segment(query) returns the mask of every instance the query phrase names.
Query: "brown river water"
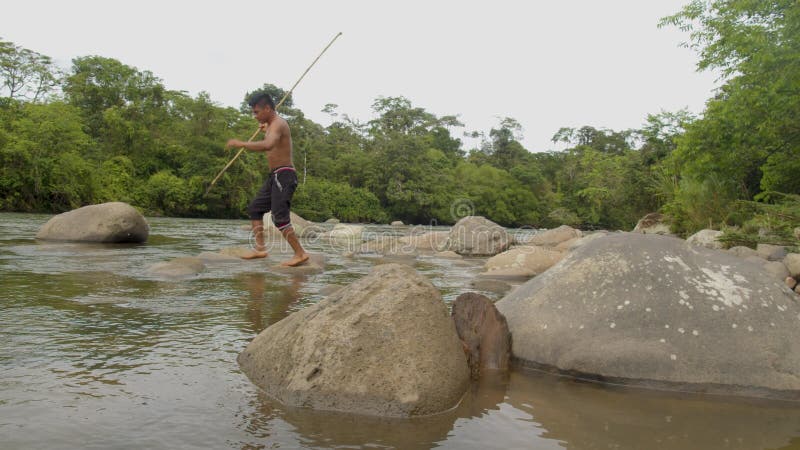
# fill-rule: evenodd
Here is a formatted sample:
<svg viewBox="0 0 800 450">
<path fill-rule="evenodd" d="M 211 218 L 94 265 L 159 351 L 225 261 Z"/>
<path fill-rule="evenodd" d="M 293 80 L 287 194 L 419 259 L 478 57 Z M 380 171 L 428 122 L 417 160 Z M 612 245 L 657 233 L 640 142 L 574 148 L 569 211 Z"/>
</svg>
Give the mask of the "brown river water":
<svg viewBox="0 0 800 450">
<path fill-rule="evenodd" d="M 248 233 L 240 228 L 242 221 L 151 218 L 151 238 L 147 244 L 119 246 L 41 242 L 32 238 L 49 215 L 0 214 L 0 449 L 77 448 L 104 449 L 262 448 L 645 449 L 800 449 L 800 404 L 660 392 L 601 385 L 517 368 L 504 376 L 486 377 L 472 387 L 458 407 L 438 416 L 405 420 L 392 420 L 291 408 L 275 403 L 248 381 L 236 363 L 236 355 L 260 331 L 294 311 L 320 300 L 333 286 L 344 285 L 368 272 L 378 258 L 342 256 L 343 250 L 312 242 L 309 249 L 327 255 L 326 271 L 317 274 L 295 275 L 272 273 L 266 261 L 214 265 L 197 278 L 175 281 L 153 278 L 144 270 L 154 263 L 226 247 L 247 245 Z M 440 289 L 447 303 L 468 289 L 484 261 L 419 258 L 412 263 Z M 368 233 L 399 233 L 397 228 L 368 226 Z M 483 292 L 497 298 L 498 292 Z"/>
</svg>

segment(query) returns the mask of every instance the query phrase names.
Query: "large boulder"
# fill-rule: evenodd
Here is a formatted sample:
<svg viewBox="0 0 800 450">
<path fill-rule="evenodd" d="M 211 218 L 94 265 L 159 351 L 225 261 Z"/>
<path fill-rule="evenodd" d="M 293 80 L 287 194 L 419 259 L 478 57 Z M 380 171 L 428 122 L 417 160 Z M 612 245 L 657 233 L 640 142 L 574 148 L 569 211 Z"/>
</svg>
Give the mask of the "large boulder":
<svg viewBox="0 0 800 450">
<path fill-rule="evenodd" d="M 724 249 L 723 243 L 718 240 L 723 234 L 723 232 L 717 230 L 703 229 L 687 238 L 687 243 L 712 249 Z"/>
<path fill-rule="evenodd" d="M 61 214 L 55 216 L 42 226 L 35 238 L 44 240 L 77 241 L 107 243 L 145 243 L 149 235 L 149 225 L 143 216 L 133 207 L 123 202 L 112 202 L 87 206 Z"/>
<path fill-rule="evenodd" d="M 463 256 L 493 256 L 505 250 L 510 246 L 511 238 L 503 227 L 481 216 L 466 216 L 458 221 L 451 229 L 448 238 L 448 248 Z"/>
<path fill-rule="evenodd" d="M 396 264 L 377 265 L 366 276 L 315 304 L 293 314 L 264 330 L 239 355 L 238 360 L 244 373 L 271 396 L 288 405 L 382 416 L 406 417 L 432 414 L 448 410 L 457 404 L 468 387 L 469 369 L 452 320 L 438 290 L 425 278 L 410 267 Z"/>
<path fill-rule="evenodd" d="M 529 245 L 544 246 L 554 247 L 561 243 L 575 238 L 579 238 L 583 236 L 581 231 L 566 225 L 562 225 L 556 228 L 545 231 L 534 235 L 525 243 Z"/>
<path fill-rule="evenodd" d="M 647 234 L 672 235 L 671 234 L 669 223 L 669 219 L 665 216 L 659 213 L 651 213 L 646 215 L 638 221 L 632 232 Z"/>
<path fill-rule="evenodd" d="M 513 355 L 524 363 L 608 381 L 711 392 L 780 396 L 800 401 L 800 303 L 784 283 L 767 274 L 762 266 L 726 253 L 690 245 L 676 238 L 632 233 L 615 233 L 590 242 L 575 250 L 555 267 L 519 287 L 496 304 L 507 319 L 513 336 Z"/>
<path fill-rule="evenodd" d="M 485 267 L 486 271 L 480 275 L 496 278 L 523 278 L 527 279 L 540 274 L 547 270 L 558 262 L 564 257 L 563 253 L 550 248 L 531 246 L 523 246 L 514 248 L 499 254 L 492 257 L 486 262 Z"/>
</svg>

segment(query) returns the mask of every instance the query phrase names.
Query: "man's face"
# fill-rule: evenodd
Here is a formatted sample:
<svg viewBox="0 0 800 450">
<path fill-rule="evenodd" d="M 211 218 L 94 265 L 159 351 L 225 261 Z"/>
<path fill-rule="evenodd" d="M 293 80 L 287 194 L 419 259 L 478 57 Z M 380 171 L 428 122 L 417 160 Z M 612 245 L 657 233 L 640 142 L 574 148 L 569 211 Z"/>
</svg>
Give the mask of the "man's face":
<svg viewBox="0 0 800 450">
<path fill-rule="evenodd" d="M 257 119 L 259 123 L 266 123 L 270 110 L 269 106 L 263 105 L 265 106 L 254 105 L 252 109 L 253 116 Z"/>
</svg>

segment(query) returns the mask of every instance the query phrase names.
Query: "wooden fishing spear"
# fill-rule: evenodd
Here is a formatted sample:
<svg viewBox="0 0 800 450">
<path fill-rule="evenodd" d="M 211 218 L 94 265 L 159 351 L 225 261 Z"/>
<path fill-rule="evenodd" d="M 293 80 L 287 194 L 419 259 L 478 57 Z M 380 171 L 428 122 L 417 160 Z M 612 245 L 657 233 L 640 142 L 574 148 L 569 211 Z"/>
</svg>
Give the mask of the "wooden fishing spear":
<svg viewBox="0 0 800 450">
<path fill-rule="evenodd" d="M 289 91 L 287 91 L 280 101 L 276 104 L 275 109 L 276 111 L 284 102 L 304 77 L 334 42 L 338 37 L 342 35 L 342 32 L 339 32 L 320 53 L 302 74 L 294 84 Z M 238 159 L 245 149 L 243 146 L 211 182 L 204 195 L 206 197 L 212 188 L 229 167 Z M 247 142 L 251 141 L 259 134 L 260 129 L 259 127 L 248 140 Z"/>
</svg>

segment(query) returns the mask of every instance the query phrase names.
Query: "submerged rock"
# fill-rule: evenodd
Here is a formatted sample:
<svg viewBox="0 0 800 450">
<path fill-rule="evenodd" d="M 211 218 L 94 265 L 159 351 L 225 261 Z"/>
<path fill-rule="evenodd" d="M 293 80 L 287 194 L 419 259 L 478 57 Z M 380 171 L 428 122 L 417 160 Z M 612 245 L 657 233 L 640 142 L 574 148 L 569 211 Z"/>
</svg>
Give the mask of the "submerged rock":
<svg viewBox="0 0 800 450">
<path fill-rule="evenodd" d="M 147 274 L 169 278 L 186 278 L 198 275 L 206 270 L 206 265 L 202 259 L 194 257 L 180 257 L 168 261 L 154 264 L 147 269 Z"/>
<path fill-rule="evenodd" d="M 57 215 L 44 224 L 36 236 L 37 239 L 48 240 L 73 241 L 109 243 L 145 243 L 149 234 L 149 225 L 143 216 L 133 207 L 123 202 L 112 202 L 87 206 Z"/>
<path fill-rule="evenodd" d="M 800 304 L 784 283 L 767 274 L 761 264 L 755 264 L 726 253 L 689 245 L 677 238 L 629 233 L 615 233 L 588 243 L 574 251 L 555 267 L 522 285 L 495 305 L 507 318 L 513 337 L 513 355 L 523 363 L 608 381 L 708 392 L 777 396 L 800 400 Z"/>
<path fill-rule="evenodd" d="M 439 292 L 428 280 L 409 267 L 395 264 L 378 265 L 366 276 L 313 305 L 294 313 L 260 333 L 238 356 L 239 364 L 250 379 L 274 398 L 288 405 L 382 416 L 408 417 L 432 414 L 448 410 L 457 404 L 468 386 L 469 372 L 464 354 L 453 323 Z"/>
</svg>

